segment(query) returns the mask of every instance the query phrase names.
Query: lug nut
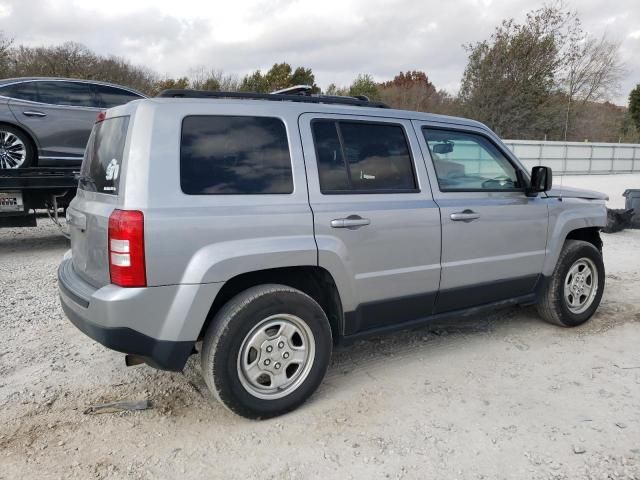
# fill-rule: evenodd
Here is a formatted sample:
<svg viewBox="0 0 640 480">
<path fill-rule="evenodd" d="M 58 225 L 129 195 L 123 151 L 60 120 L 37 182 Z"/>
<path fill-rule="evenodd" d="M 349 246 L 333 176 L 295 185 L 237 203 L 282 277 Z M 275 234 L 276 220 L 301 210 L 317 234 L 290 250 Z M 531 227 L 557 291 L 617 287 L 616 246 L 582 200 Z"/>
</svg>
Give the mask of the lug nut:
<svg viewBox="0 0 640 480">
<path fill-rule="evenodd" d="M 274 366 L 277 370 L 278 369 L 282 366 L 281 365 L 278 361 L 277 364 L 276 362 Z"/>
<path fill-rule="evenodd" d="M 283 358 L 286 359 L 290 358 L 289 357 L 289 352 L 284 352 L 283 354 Z"/>
<path fill-rule="evenodd" d="M 280 349 L 284 347 L 284 341 L 283 343 L 282 341 L 278 343 L 278 346 Z"/>
<path fill-rule="evenodd" d="M 271 346 L 267 346 L 266 349 L 267 352 L 270 353 L 273 351 L 273 347 Z"/>
<path fill-rule="evenodd" d="M 267 359 L 264 361 L 264 365 L 268 365 L 266 366 L 270 365 L 270 361 L 271 360 Z"/>
</svg>

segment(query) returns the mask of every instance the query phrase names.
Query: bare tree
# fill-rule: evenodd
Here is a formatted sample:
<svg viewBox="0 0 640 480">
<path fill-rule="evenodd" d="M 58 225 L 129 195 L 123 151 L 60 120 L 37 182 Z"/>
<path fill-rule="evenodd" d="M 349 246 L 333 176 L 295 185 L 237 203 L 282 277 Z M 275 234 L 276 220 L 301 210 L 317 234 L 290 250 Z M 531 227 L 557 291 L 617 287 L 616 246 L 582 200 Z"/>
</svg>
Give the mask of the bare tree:
<svg viewBox="0 0 640 480">
<path fill-rule="evenodd" d="M 4 33 L 0 31 L 0 77 L 7 76 L 10 70 L 10 63 L 12 44 L 13 46 L 13 40 L 5 36 Z"/>
<path fill-rule="evenodd" d="M 581 39 L 576 39 L 574 44 L 569 47 L 566 67 L 561 78 L 561 83 L 567 98 L 564 127 L 564 140 L 567 140 L 572 108 L 582 107 L 589 102 L 599 102 L 608 99 L 618 91 L 621 79 L 625 71 L 619 59 L 619 52 L 620 44 L 609 40 L 603 35 L 599 40 L 585 37 Z"/>
<path fill-rule="evenodd" d="M 239 89 L 240 83 L 238 76 L 231 74 L 226 74 L 221 70 L 208 68 L 204 66 L 201 66 L 190 69 L 188 73 L 188 77 L 190 82 L 190 88 L 198 90 L 229 91 L 236 91 Z"/>
</svg>

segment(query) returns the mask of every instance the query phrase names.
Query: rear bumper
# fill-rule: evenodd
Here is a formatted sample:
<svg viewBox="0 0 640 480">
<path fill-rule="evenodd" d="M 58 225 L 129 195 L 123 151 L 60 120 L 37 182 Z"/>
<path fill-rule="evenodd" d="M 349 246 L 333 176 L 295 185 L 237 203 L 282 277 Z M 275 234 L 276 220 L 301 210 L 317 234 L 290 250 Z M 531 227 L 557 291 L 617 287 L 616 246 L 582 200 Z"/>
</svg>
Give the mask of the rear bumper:
<svg viewBox="0 0 640 480">
<path fill-rule="evenodd" d="M 58 272 L 59 293 L 62 307 L 66 315 L 77 328 L 96 341 L 113 350 L 142 357 L 150 365 L 163 370 L 181 371 L 194 347 L 211 305 L 220 284 L 182 285 L 142 288 L 121 288 L 111 284 L 97 289 L 85 281 L 73 270 L 71 258 L 66 258 L 60 265 Z"/>
<path fill-rule="evenodd" d="M 61 302 L 63 310 L 72 323 L 81 331 L 94 340 L 113 350 L 128 354 L 137 355 L 144 358 L 146 363 L 156 368 L 173 371 L 181 371 L 193 350 L 195 341 L 178 342 L 158 340 L 127 327 L 104 327 L 91 322 L 77 313 L 69 304 L 69 300 L 61 292 Z"/>
</svg>

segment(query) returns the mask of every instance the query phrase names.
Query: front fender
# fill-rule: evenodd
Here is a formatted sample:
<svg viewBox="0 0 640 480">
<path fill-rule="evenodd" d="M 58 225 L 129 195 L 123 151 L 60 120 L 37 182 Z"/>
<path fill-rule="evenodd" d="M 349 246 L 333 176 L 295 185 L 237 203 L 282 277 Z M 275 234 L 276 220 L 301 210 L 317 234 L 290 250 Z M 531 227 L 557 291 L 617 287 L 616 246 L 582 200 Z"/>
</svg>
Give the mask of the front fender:
<svg viewBox="0 0 640 480">
<path fill-rule="evenodd" d="M 189 262 L 180 283 L 202 283 L 225 282 L 240 274 L 273 268 L 299 266 L 317 265 L 317 250 L 313 236 L 306 235 L 298 236 L 248 238 L 239 240 L 220 242 L 208 245 L 197 251 Z"/>
<path fill-rule="evenodd" d="M 547 246 L 547 253 L 543 269 L 543 275 L 548 276 L 552 275 L 559 257 L 561 251 L 567 237 L 570 232 L 581 228 L 598 227 L 602 228 L 606 225 L 607 213 L 605 203 L 574 198 L 566 198 L 556 202 L 549 206 L 550 223 Z"/>
</svg>

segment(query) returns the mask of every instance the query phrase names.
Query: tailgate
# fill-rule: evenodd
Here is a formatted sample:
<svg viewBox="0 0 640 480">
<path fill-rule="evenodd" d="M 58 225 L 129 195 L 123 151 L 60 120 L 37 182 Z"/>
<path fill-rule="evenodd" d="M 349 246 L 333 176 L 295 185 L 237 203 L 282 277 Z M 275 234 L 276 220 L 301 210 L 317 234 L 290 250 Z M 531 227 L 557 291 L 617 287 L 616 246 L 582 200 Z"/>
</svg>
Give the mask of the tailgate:
<svg viewBox="0 0 640 480">
<path fill-rule="evenodd" d="M 129 124 L 129 116 L 119 116 L 100 121 L 94 127 L 87 145 L 80 173 L 77 194 L 67 210 L 67 218 L 70 229 L 74 271 L 88 282 L 97 287 L 110 283 L 108 248 L 108 225 L 110 215 L 120 202 L 119 195 L 120 178 L 123 161 L 125 143 Z"/>
<path fill-rule="evenodd" d="M 84 279 L 96 287 L 100 287 L 110 283 L 108 253 L 107 247 L 108 239 L 108 227 L 109 217 L 115 206 L 115 197 L 113 202 L 102 199 L 98 200 L 92 199 L 84 192 L 78 189 L 78 193 L 67 210 L 67 220 L 71 236 L 71 245 L 74 270 Z"/>
</svg>

